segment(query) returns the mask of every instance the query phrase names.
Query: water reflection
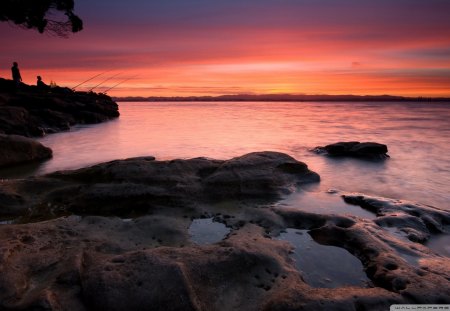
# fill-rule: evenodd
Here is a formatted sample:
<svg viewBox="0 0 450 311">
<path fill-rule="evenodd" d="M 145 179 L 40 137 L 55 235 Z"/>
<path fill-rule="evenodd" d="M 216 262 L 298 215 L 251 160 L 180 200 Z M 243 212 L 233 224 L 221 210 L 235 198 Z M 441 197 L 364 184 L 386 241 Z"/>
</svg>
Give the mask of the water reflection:
<svg viewBox="0 0 450 311">
<path fill-rule="evenodd" d="M 407 199 L 446 208 L 450 199 L 447 189 L 450 182 L 450 144 L 450 105 L 435 103 L 276 103 L 272 102 L 256 103 L 120 103 L 121 118 L 101 124 L 77 127 L 68 132 L 43 137 L 40 141 L 54 150 L 54 159 L 28 170 L 16 168 L 0 172 L 0 178 L 24 176 L 28 174 L 40 174 L 56 170 L 78 168 L 105 161 L 129 157 L 153 155 L 160 159 L 187 158 L 202 156 L 225 159 L 255 151 L 271 150 L 285 152 L 305 162 L 322 176 L 321 189 L 335 188 L 389 197 Z M 346 140 L 375 141 L 388 145 L 391 157 L 388 161 L 372 163 L 355 159 L 333 159 L 311 153 L 309 149 L 316 146 Z"/>
<path fill-rule="evenodd" d="M 439 254 L 446 257 L 450 257 L 450 234 L 438 234 L 440 235 L 435 235 L 431 237 L 429 241 L 426 244 L 426 246 L 434 251 Z"/>
<path fill-rule="evenodd" d="M 306 230 L 287 229 L 287 232 L 280 234 L 279 239 L 290 242 L 295 248 L 293 255 L 297 269 L 302 273 L 303 278 L 310 286 L 324 288 L 333 288 L 343 286 L 357 286 L 364 287 L 368 286 L 370 282 L 363 270 L 362 264 L 359 260 L 344 249 L 333 246 L 327 246 L 316 243 L 307 232 Z"/>
<path fill-rule="evenodd" d="M 277 205 L 284 208 L 289 208 L 298 209 L 303 211 L 321 214 L 327 214 L 346 215 L 357 216 L 368 219 L 375 219 L 376 215 L 364 209 L 359 206 L 347 204 L 341 197 L 339 194 L 320 191 L 315 192 L 309 191 L 302 191 L 292 195 L 281 201 Z"/>
<path fill-rule="evenodd" d="M 224 224 L 214 221 L 211 217 L 206 219 L 197 219 L 193 220 L 189 228 L 189 233 L 193 242 L 200 245 L 216 243 L 224 239 L 225 237 L 230 231 Z"/>
</svg>

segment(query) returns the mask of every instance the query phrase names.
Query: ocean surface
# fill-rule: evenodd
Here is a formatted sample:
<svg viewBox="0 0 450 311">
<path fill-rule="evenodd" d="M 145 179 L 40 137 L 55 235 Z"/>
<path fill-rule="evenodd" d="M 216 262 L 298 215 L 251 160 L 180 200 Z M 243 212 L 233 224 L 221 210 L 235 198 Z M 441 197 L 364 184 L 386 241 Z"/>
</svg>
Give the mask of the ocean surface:
<svg viewBox="0 0 450 311">
<path fill-rule="evenodd" d="M 151 155 L 160 160 L 179 158 L 205 157 L 227 159 L 250 152 L 272 150 L 286 153 L 305 163 L 321 175 L 321 182 L 306 189 L 288 200 L 286 204 L 302 205 L 309 210 L 328 210 L 346 208 L 346 204 L 338 198 L 331 197 L 324 194 L 329 188 L 414 201 L 450 210 L 450 103 L 370 103 L 344 102 L 340 103 L 280 102 L 168 102 L 161 103 L 141 102 L 119 103 L 121 115 L 118 119 L 101 124 L 76 126 L 71 131 L 47 136 L 39 140 L 45 145 L 53 149 L 54 158 L 44 163 L 0 170 L 0 178 L 20 178 L 59 170 L 74 169 L 114 159 Z M 388 144 L 390 159 L 374 162 L 348 158 L 331 158 L 311 152 L 312 148 L 340 141 L 355 141 L 371 141 Z M 359 214 L 350 210 L 344 213 Z"/>
</svg>

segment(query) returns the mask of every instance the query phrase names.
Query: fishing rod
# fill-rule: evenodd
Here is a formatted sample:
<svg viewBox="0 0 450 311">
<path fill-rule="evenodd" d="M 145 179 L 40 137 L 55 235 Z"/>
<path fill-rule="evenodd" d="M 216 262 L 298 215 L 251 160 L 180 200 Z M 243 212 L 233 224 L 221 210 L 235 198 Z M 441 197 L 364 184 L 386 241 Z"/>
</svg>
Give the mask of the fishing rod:
<svg viewBox="0 0 450 311">
<path fill-rule="evenodd" d="M 114 78 L 123 73 L 124 72 L 120 72 L 106 79 L 93 87 L 88 91 L 90 92 L 94 91 L 93 90 L 101 85 L 102 85 L 108 81 Z"/>
<path fill-rule="evenodd" d="M 74 87 L 72 87 L 72 90 L 74 90 L 78 87 L 98 77 L 99 76 L 104 74 L 112 70 L 108 70 L 108 71 L 103 72 L 92 77 L 86 80 L 81 83 L 80 83 Z"/>
<path fill-rule="evenodd" d="M 128 81 L 137 77 L 138 76 L 140 75 L 135 75 L 135 76 L 125 79 L 104 91 L 103 94 L 105 94 L 109 91 L 122 84 Z"/>
</svg>

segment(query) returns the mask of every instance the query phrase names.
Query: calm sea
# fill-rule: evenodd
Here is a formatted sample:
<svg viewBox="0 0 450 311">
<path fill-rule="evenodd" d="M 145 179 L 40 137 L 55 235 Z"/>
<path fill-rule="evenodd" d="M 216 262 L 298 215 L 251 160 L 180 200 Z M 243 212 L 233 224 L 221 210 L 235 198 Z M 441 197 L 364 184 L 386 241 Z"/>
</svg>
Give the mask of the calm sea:
<svg viewBox="0 0 450 311">
<path fill-rule="evenodd" d="M 221 159 L 226 159 L 250 152 L 268 150 L 284 152 L 308 164 L 311 169 L 319 173 L 323 179 L 318 186 L 309 188 L 309 192 L 321 193 L 330 188 L 411 200 L 448 209 L 450 182 L 450 103 L 321 103 L 269 102 L 209 103 L 205 102 L 129 103 L 120 103 L 121 118 L 103 124 L 75 127 L 69 132 L 50 135 L 39 140 L 54 150 L 54 158 L 42 164 L 0 171 L 0 178 L 14 178 L 46 173 L 57 170 L 74 169 L 109 160 L 146 155 L 152 155 L 159 159 L 189 158 L 203 156 Z M 313 147 L 341 141 L 372 141 L 387 144 L 391 158 L 383 162 L 371 162 L 355 159 L 331 159 L 308 151 Z"/>
</svg>

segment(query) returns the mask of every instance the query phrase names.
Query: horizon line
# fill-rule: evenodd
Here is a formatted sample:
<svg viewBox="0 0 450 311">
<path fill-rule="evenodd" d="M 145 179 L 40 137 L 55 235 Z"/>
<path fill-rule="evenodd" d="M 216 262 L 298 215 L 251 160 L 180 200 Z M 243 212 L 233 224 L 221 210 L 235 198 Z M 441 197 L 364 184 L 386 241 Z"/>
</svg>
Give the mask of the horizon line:
<svg viewBox="0 0 450 311">
<path fill-rule="evenodd" d="M 351 100 L 358 101 L 376 100 L 383 101 L 450 101 L 450 97 L 420 96 L 405 96 L 384 94 L 382 95 L 362 95 L 346 94 L 342 95 L 324 94 L 291 94 L 288 93 L 284 94 L 234 94 L 212 95 L 203 95 L 181 96 L 174 95 L 170 96 L 110 96 L 117 101 L 165 101 L 169 100 L 176 101 L 206 101 L 210 100 L 217 101 L 252 101 L 256 100 L 261 101 L 347 101 Z"/>
</svg>

